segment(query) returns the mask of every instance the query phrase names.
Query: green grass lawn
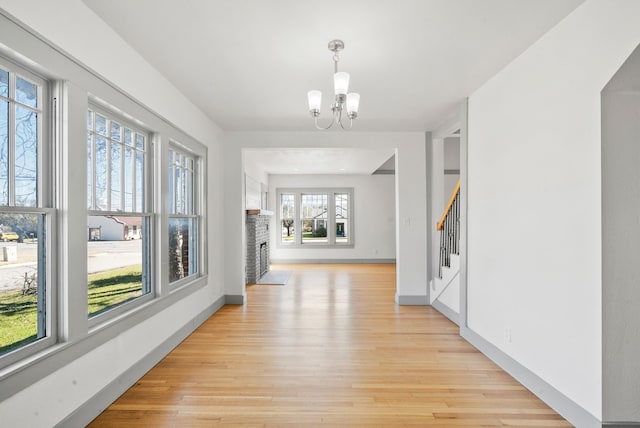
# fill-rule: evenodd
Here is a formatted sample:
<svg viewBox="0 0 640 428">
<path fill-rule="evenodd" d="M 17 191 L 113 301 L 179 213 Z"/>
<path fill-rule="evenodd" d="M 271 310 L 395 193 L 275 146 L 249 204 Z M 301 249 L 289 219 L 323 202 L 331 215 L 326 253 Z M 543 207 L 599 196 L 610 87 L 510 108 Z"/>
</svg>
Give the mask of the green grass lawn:
<svg viewBox="0 0 640 428">
<path fill-rule="evenodd" d="M 36 339 L 37 331 L 36 319 L 37 309 L 37 295 L 29 295 L 23 296 L 21 291 L 0 294 L 0 354 L 12 348 L 32 341 Z"/>
<path fill-rule="evenodd" d="M 135 265 L 104 272 L 90 274 L 88 278 L 88 313 L 91 317 L 107 309 L 135 298 L 142 295 L 142 265 Z M 37 295 L 31 295 L 23 296 L 21 291 L 14 291 L 0 294 L 0 354 L 36 339 L 37 335 Z"/>
<path fill-rule="evenodd" d="M 107 309 L 135 298 L 142 295 L 142 265 L 135 265 L 108 271 L 91 274 L 89 275 L 88 298 L 88 312 L 90 316 L 95 315 Z"/>
</svg>

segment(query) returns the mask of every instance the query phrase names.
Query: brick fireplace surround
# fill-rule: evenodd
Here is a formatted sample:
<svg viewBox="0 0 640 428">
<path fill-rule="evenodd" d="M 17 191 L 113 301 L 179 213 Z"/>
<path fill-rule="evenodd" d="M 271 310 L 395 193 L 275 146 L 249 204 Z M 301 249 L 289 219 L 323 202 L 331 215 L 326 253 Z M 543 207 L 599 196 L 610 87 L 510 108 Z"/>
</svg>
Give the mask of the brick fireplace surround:
<svg viewBox="0 0 640 428">
<path fill-rule="evenodd" d="M 273 213 L 265 210 L 247 210 L 246 221 L 247 260 L 246 261 L 246 284 L 254 284 L 268 271 L 270 263 L 269 220 Z M 261 245 L 263 244 L 266 246 L 261 253 Z M 267 259 L 262 261 L 262 270 L 261 267 L 261 257 Z"/>
</svg>

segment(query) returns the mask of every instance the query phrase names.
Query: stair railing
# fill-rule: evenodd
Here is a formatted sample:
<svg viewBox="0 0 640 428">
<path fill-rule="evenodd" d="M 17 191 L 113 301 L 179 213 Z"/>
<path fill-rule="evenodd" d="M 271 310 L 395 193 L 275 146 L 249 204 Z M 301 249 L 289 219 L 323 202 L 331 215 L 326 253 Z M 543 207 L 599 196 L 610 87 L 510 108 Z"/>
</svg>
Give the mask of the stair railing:
<svg viewBox="0 0 640 428">
<path fill-rule="evenodd" d="M 439 262 L 438 277 L 442 279 L 442 267 L 450 267 L 450 254 L 459 254 L 460 219 L 460 182 L 459 180 L 440 219 L 436 224 L 436 230 L 440 231 L 440 247 Z"/>
</svg>

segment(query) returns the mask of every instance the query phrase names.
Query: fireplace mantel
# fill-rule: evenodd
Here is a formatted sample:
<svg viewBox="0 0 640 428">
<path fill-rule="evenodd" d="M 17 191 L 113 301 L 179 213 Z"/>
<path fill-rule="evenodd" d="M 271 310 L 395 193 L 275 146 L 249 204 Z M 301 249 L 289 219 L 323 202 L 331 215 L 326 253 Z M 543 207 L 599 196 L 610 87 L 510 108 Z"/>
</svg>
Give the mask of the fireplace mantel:
<svg viewBox="0 0 640 428">
<path fill-rule="evenodd" d="M 250 209 L 246 210 L 246 212 L 247 215 L 265 215 L 270 216 L 274 214 L 274 212 L 273 211 L 258 209 Z"/>
</svg>

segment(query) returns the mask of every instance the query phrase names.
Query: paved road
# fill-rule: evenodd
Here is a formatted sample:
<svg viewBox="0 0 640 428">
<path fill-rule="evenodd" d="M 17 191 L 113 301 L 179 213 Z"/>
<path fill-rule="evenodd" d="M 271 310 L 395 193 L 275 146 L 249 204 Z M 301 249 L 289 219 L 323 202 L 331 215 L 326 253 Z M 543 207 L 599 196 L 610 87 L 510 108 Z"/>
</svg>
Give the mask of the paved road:
<svg viewBox="0 0 640 428">
<path fill-rule="evenodd" d="M 109 270 L 132 265 L 140 264 L 142 259 L 142 250 L 141 241 L 135 240 L 133 241 L 94 241 L 88 242 L 88 272 L 91 273 Z M 22 288 L 25 273 L 30 275 L 37 271 L 37 246 L 33 244 L 13 243 L 8 243 L 7 246 L 17 246 L 18 260 L 13 263 L 0 262 L 0 292 Z M 0 243 L 0 248 L 6 244 Z"/>
</svg>

